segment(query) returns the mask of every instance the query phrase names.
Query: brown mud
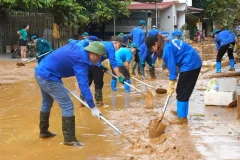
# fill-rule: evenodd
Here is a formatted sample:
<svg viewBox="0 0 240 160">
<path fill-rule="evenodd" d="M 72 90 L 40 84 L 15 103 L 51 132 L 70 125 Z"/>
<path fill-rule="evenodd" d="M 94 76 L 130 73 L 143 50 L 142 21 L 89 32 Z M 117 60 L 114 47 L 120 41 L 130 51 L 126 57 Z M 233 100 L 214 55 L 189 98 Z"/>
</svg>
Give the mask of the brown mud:
<svg viewBox="0 0 240 160">
<path fill-rule="evenodd" d="M 16 62 L 4 61 L 0 61 L 0 150 L 0 160 L 10 159 L 17 160 L 33 159 L 38 160 L 42 159 L 47 160 L 67 159 L 72 160 L 134 160 L 181 160 L 185 159 L 189 160 L 202 159 L 240 159 L 240 122 L 237 118 L 237 109 L 217 106 L 204 106 L 203 99 L 204 90 L 198 90 L 198 88 L 205 88 L 209 79 L 203 78 L 210 76 L 214 70 L 207 72 L 200 76 L 193 94 L 190 99 L 189 118 L 189 123 L 184 125 L 169 125 L 167 121 L 163 121 L 167 126 L 164 133 L 159 137 L 151 139 L 149 137 L 148 129 L 150 121 L 159 116 L 167 96 L 154 93 L 154 89 L 149 90 L 153 93 L 154 99 L 154 104 L 152 109 L 146 109 L 144 99 L 141 93 L 132 90 L 132 93 L 125 93 L 122 84 L 117 84 L 118 92 L 111 92 L 109 83 L 111 78 L 108 74 L 105 74 L 104 81 L 105 82 L 103 95 L 105 105 L 99 109 L 107 119 L 129 138 L 136 143 L 132 146 L 128 141 L 119 135 L 110 127 L 102 121 L 92 117 L 91 112 L 85 107 L 79 107 L 79 103 L 76 99 L 72 97 L 74 104 L 74 111 L 76 118 L 76 133 L 77 139 L 85 143 L 87 147 L 67 147 L 62 144 L 63 138 L 61 124 L 61 110 L 57 103 L 53 105 L 50 118 L 50 130 L 58 135 L 54 138 L 48 139 L 39 139 L 39 114 L 41 103 L 41 98 L 38 86 L 34 78 L 34 68 L 37 63 L 29 63 L 22 67 L 17 67 Z M 167 88 L 168 84 L 166 71 L 163 75 L 161 69 L 157 68 L 156 73 L 158 79 L 154 81 L 147 80 L 143 81 L 153 86 Z M 75 84 L 76 82 L 75 78 L 68 78 L 63 80 L 66 87 L 78 94 L 80 93 Z M 175 108 L 175 93 L 171 98 L 164 117 L 170 119 L 175 117 L 169 111 Z M 132 84 L 143 92 L 147 92 L 147 87 L 132 80 Z M 93 85 L 90 89 L 94 92 Z"/>
</svg>

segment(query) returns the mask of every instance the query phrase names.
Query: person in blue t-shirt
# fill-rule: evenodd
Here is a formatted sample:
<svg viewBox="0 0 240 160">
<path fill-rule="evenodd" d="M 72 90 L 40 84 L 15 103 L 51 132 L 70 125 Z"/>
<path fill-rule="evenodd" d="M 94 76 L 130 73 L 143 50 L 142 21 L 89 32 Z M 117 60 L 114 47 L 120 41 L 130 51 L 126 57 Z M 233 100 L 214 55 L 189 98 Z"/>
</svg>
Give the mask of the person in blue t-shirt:
<svg viewBox="0 0 240 160">
<path fill-rule="evenodd" d="M 73 103 L 61 79 L 67 77 L 76 76 L 78 83 L 80 89 L 88 105 L 91 109 L 92 115 L 100 118 L 101 113 L 95 105 L 93 101 L 92 93 L 91 93 L 88 82 L 88 74 L 89 60 L 94 64 L 99 63 L 101 56 L 105 55 L 105 47 L 99 42 L 90 42 L 86 40 L 82 40 L 77 43 L 69 43 L 65 46 L 61 47 L 54 51 L 42 60 L 35 69 L 35 78 L 40 88 L 41 93 L 42 97 L 42 104 L 40 114 L 40 138 L 47 138 L 56 136 L 56 134 L 52 133 L 48 130 L 49 126 L 49 119 L 50 113 L 54 100 L 60 105 L 62 112 L 62 129 L 64 137 L 64 145 L 75 146 L 80 146 L 85 145 L 77 140 L 75 136 L 75 119 L 74 112 Z"/>
<path fill-rule="evenodd" d="M 146 61 L 149 66 L 149 72 L 152 80 L 156 79 L 155 72 L 155 64 L 157 57 L 157 53 L 155 53 L 148 49 L 145 43 L 144 43 L 139 47 L 139 51 L 138 53 L 140 61 L 139 65 L 140 73 L 141 77 L 142 75 L 142 79 L 145 79 L 145 73 L 144 71 Z M 157 35 L 152 35 L 155 36 Z"/>
<path fill-rule="evenodd" d="M 119 68 L 119 71 L 123 74 L 125 81 L 129 84 L 131 84 L 130 79 L 129 66 L 133 56 L 133 54 L 135 54 L 138 49 L 136 44 L 132 43 L 129 47 L 130 48 L 121 48 L 117 51 L 115 53 L 116 60 Z M 117 83 L 111 83 L 111 87 L 112 91 L 117 91 L 116 84 Z M 129 86 L 125 84 L 124 85 L 125 92 L 129 92 L 131 91 Z M 112 81 L 116 81 L 116 78 L 112 77 Z M 114 71 L 113 72 L 115 75 Z"/>
<path fill-rule="evenodd" d="M 107 56 L 105 57 L 101 57 L 100 62 L 96 64 L 91 64 L 90 62 L 89 71 L 89 76 L 90 82 L 89 80 L 89 85 L 91 85 L 92 81 L 93 80 L 94 80 L 95 88 L 95 98 L 97 102 L 97 106 L 104 106 L 102 94 L 102 89 L 104 84 L 103 80 L 104 74 L 103 72 L 106 72 L 108 69 L 100 64 L 106 59 L 109 59 L 110 65 L 114 72 L 118 76 L 118 80 L 120 83 L 124 83 L 125 80 L 119 70 L 119 69 L 115 56 L 115 51 L 117 50 L 124 45 L 125 46 L 124 40 L 123 37 L 119 36 L 117 36 L 113 38 L 112 41 L 101 41 L 101 42 L 105 47 Z M 111 85 L 116 85 L 117 81 L 117 79 L 115 79 L 111 81 Z M 79 97 L 83 100 L 85 99 L 81 96 Z M 81 105 L 82 107 L 84 106 L 82 105 Z"/>
<path fill-rule="evenodd" d="M 38 38 L 36 35 L 32 35 L 34 36 L 31 36 L 31 40 L 36 44 L 38 51 L 38 52 L 36 56 L 36 57 L 38 61 L 38 63 L 51 52 L 52 52 L 52 48 L 49 42 L 46 40 L 42 38 Z M 47 54 L 43 56 L 42 56 L 43 54 Z"/>
<path fill-rule="evenodd" d="M 137 47 L 140 47 L 144 42 L 145 38 L 145 34 L 144 30 L 143 30 L 146 25 L 146 22 L 144 20 L 140 20 L 139 22 L 139 26 L 135 28 L 133 28 L 129 35 L 131 38 L 132 36 L 133 41 L 131 41 L 137 45 Z"/>
<path fill-rule="evenodd" d="M 178 118 L 169 122 L 175 124 L 182 124 L 187 122 L 189 120 L 187 119 L 189 104 L 189 99 L 195 86 L 199 74 L 202 66 L 202 62 L 199 55 L 190 45 L 183 41 L 178 39 L 174 39 L 170 40 L 171 41 L 164 45 L 164 38 L 161 34 L 157 36 L 149 36 L 145 41 L 147 48 L 153 52 L 157 52 L 159 58 L 162 58 L 165 62 L 169 71 L 169 87 L 167 92 L 171 97 L 174 92 L 174 89 L 178 74 L 177 67 L 179 68 L 180 72 L 178 80 L 176 92 L 177 94 L 177 111 L 174 113 L 177 114 Z"/>
<path fill-rule="evenodd" d="M 226 52 L 227 51 L 228 53 L 230 68 L 228 71 L 235 71 L 234 64 L 233 50 L 235 45 L 235 38 L 236 36 L 231 31 L 227 30 L 219 31 L 221 30 L 215 29 L 214 29 L 212 33 L 212 37 L 215 38 L 216 50 L 217 48 L 218 52 L 216 59 L 216 73 L 220 73 L 221 71 L 221 62 L 222 58 Z"/>
</svg>

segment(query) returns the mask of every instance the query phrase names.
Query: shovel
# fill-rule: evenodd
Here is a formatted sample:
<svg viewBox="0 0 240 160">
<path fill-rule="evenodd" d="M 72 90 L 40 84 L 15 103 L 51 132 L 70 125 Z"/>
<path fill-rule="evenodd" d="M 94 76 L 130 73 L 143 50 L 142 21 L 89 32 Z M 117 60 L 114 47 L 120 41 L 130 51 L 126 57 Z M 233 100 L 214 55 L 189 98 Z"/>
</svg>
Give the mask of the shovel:
<svg viewBox="0 0 240 160">
<path fill-rule="evenodd" d="M 131 87 L 140 93 L 145 95 L 145 96 L 144 100 L 147 107 L 145 108 L 152 108 L 153 106 L 153 94 L 149 91 L 147 89 L 147 93 L 145 94 L 140 90 L 132 85 L 124 81 L 124 85 L 125 84 Z M 108 71 L 105 71 L 108 73 L 113 76 L 113 77 L 118 78 L 117 76 L 112 73 Z"/>
<path fill-rule="evenodd" d="M 25 64 L 26 64 L 33 61 L 37 59 L 36 57 L 34 58 L 33 58 L 25 62 L 17 62 L 17 64 L 15 65 L 20 66 L 25 66 Z M 43 54 L 37 57 L 39 58 L 51 52 L 47 52 Z"/>
<path fill-rule="evenodd" d="M 101 115 L 100 114 L 100 119 L 101 119 L 105 122 L 117 132 L 130 142 L 132 144 L 134 144 L 134 142 L 127 137 L 112 124 L 105 118 Z M 70 89 L 65 88 L 70 94 L 83 104 L 89 109 L 91 110 L 91 109 L 86 102 L 82 101 L 79 97 L 69 90 Z"/>
<path fill-rule="evenodd" d="M 166 127 L 166 125 L 162 123 L 162 120 L 164 116 L 167 106 L 168 103 L 170 98 L 170 94 L 169 96 L 168 94 L 167 99 L 163 108 L 163 110 L 159 118 L 157 118 L 153 120 L 152 119 L 149 125 L 149 137 L 151 138 L 155 138 L 160 136 L 164 131 Z"/>
<path fill-rule="evenodd" d="M 154 89 L 156 89 L 155 91 L 155 92 L 159 94 L 163 94 L 167 93 L 167 90 L 163 88 L 157 88 L 157 89 L 156 88 L 142 81 L 141 81 L 138 79 L 134 77 L 131 78 L 151 88 Z"/>
</svg>

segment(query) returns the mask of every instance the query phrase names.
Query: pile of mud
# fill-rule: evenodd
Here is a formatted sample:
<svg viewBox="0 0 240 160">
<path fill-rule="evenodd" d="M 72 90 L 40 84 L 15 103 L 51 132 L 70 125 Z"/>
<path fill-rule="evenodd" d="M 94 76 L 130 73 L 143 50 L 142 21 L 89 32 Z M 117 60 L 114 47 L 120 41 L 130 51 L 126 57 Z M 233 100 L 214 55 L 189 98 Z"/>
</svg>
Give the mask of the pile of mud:
<svg viewBox="0 0 240 160">
<path fill-rule="evenodd" d="M 111 159 L 137 160 L 148 160 L 165 159 L 172 160 L 179 159 L 177 160 L 188 159 L 200 159 L 201 155 L 195 148 L 194 144 L 194 140 L 189 133 L 189 129 L 187 125 L 168 125 L 166 129 L 164 134 L 159 137 L 151 139 L 150 140 L 148 131 L 149 127 L 149 121 L 157 117 L 159 113 L 157 110 L 139 108 L 127 108 L 129 109 L 118 111 L 110 111 L 110 114 L 107 116 L 118 126 L 119 126 L 126 136 L 127 136 L 135 142 L 133 145 L 128 143 L 127 141 L 122 138 L 122 146 L 118 153 L 116 153 L 116 157 L 112 157 Z"/>
</svg>

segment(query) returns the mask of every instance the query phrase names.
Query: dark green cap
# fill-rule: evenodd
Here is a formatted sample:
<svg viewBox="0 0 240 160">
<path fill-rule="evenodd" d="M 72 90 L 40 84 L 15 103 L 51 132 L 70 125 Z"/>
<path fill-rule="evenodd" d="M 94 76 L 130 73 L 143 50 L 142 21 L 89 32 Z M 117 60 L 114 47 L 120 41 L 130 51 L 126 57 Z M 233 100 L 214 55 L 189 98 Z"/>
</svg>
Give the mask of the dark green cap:
<svg viewBox="0 0 240 160">
<path fill-rule="evenodd" d="M 90 42 L 88 46 L 84 48 L 85 50 L 91 52 L 102 56 L 106 56 L 106 52 L 105 47 L 101 42 L 93 41 L 94 42 Z"/>
</svg>

